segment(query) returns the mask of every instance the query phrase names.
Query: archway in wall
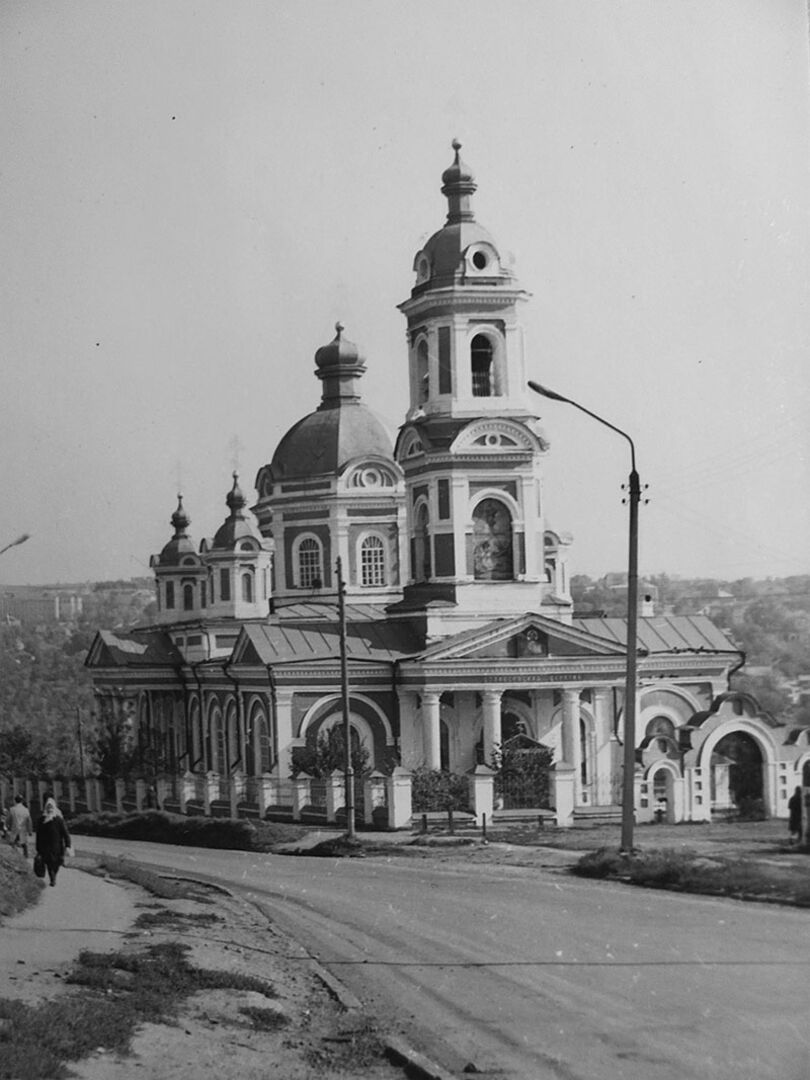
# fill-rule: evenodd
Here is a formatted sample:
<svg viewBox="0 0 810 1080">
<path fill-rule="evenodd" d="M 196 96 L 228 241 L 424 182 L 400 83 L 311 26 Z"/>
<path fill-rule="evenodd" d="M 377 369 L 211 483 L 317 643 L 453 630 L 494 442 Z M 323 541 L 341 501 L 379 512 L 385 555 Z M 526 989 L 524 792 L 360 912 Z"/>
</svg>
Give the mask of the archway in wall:
<svg viewBox="0 0 810 1080">
<path fill-rule="evenodd" d="M 763 799 L 764 792 L 763 775 L 763 754 L 758 742 L 747 732 L 737 731 L 724 736 L 715 746 L 711 758 L 711 795 L 713 812 L 735 809 L 744 809 Z"/>
<path fill-rule="evenodd" d="M 514 576 L 512 525 L 512 517 L 506 505 L 498 499 L 484 498 L 475 507 L 472 514 L 473 522 L 473 570 L 475 580 L 512 580 Z"/>
<path fill-rule="evenodd" d="M 674 812 L 674 784 L 675 774 L 670 767 L 665 766 L 654 770 L 649 774 L 650 788 L 650 797 L 654 814 L 653 821 L 670 822 L 675 821 Z"/>
</svg>

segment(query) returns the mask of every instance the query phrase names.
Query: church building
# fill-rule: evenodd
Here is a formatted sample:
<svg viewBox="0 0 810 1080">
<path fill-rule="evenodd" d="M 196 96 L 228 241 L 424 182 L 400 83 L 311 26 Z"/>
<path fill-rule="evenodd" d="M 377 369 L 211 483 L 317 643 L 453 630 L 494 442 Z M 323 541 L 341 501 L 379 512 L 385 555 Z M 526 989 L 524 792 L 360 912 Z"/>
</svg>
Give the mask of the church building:
<svg viewBox="0 0 810 1080">
<path fill-rule="evenodd" d="M 627 620 L 576 616 L 570 592 L 570 535 L 554 526 L 542 486 L 548 447 L 527 381 L 543 372 L 526 339 L 520 313 L 529 299 L 499 242 L 476 219 L 472 201 L 477 184 L 454 143 L 454 159 L 441 177 L 447 220 L 415 254 L 411 293 L 399 306 L 407 324 L 408 407 L 395 442 L 360 394 L 366 359 L 341 326 L 313 355 L 321 402 L 288 431 L 257 474 L 251 508 L 237 474 L 225 496 L 227 515 L 213 538 L 195 541 L 182 496 L 171 516 L 172 535 L 152 559 L 158 608 L 152 623 L 125 633 L 99 631 L 88 657 L 101 719 L 127 725 L 148 775 L 235 787 L 242 803 L 255 803 L 260 784 L 271 779 L 280 793 L 296 769 L 296 753 L 342 720 L 337 560 L 345 582 L 351 729 L 367 753 L 369 769 L 384 774 L 423 767 L 463 774 L 495 761 L 503 745 L 550 748 L 556 774 L 568 777 L 573 795 L 564 825 L 579 817 L 620 814 Z M 787 801 L 810 754 L 807 732 L 787 729 L 745 695 L 729 692 L 729 677 L 744 658 L 706 616 L 657 616 L 642 610 L 638 628 L 636 787 L 639 821 L 664 804 L 668 820 L 706 820 L 730 806 L 735 760 L 728 737 L 743 741 L 760 770 L 761 796 L 767 813 L 786 816 Z"/>
</svg>

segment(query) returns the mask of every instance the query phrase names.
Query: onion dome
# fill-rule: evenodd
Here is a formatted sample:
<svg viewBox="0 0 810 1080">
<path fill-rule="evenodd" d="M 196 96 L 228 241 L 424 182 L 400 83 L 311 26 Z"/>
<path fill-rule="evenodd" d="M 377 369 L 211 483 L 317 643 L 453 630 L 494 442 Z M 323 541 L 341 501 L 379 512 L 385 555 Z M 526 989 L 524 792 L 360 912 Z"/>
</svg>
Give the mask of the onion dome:
<svg viewBox="0 0 810 1080">
<path fill-rule="evenodd" d="M 246 499 L 238 483 L 238 472 L 233 472 L 233 485 L 225 500 L 230 512 L 228 517 L 216 533 L 211 546 L 211 550 L 233 550 L 240 541 L 247 538 L 255 539 L 261 546 L 263 539 L 255 522 L 245 514 Z"/>
<path fill-rule="evenodd" d="M 442 174 L 442 192 L 448 200 L 448 211 L 445 225 L 431 236 L 423 248 L 417 253 L 414 263 L 417 279 L 414 295 L 431 288 L 439 288 L 463 284 L 478 284 L 483 277 L 490 284 L 512 284 L 512 274 L 505 266 L 497 245 L 490 233 L 477 222 L 471 204 L 471 197 L 477 188 L 472 172 L 460 158 L 461 144 L 455 139 L 452 144 L 455 154 L 454 161 Z"/>
<path fill-rule="evenodd" d="M 323 382 L 322 400 L 318 409 L 306 416 L 291 428 L 280 441 L 271 463 L 271 471 L 275 481 L 328 474 L 337 476 L 349 461 L 359 456 L 382 456 L 393 461 L 392 441 L 382 422 L 361 400 L 357 383 L 367 368 L 358 347 L 343 337 L 343 326 L 337 322 L 335 338 L 315 353 L 316 374 Z"/>
<path fill-rule="evenodd" d="M 469 198 L 477 189 L 472 172 L 461 160 L 459 154 L 461 143 L 455 138 L 451 144 L 455 152 L 454 162 L 442 173 L 442 192 L 449 200 L 447 224 L 463 220 L 473 220 L 474 215 L 469 203 Z"/>
<path fill-rule="evenodd" d="M 187 531 L 191 521 L 183 506 L 183 496 L 178 493 L 178 505 L 171 518 L 171 523 L 175 530 L 172 539 L 164 546 L 159 557 L 159 565 L 163 566 L 178 565 L 182 557 L 190 554 L 195 555 L 195 547 L 193 542 L 189 537 Z"/>
</svg>

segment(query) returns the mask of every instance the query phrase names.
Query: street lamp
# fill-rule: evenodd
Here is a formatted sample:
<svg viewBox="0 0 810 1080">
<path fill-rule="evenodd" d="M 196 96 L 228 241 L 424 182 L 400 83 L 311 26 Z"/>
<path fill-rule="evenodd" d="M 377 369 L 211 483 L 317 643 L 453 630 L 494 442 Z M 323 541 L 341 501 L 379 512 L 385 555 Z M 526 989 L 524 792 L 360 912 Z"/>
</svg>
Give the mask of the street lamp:
<svg viewBox="0 0 810 1080">
<path fill-rule="evenodd" d="M 629 504 L 629 535 L 626 664 L 624 719 L 624 737 L 622 805 L 621 852 L 629 854 L 633 849 L 633 838 L 635 803 L 634 781 L 635 777 L 635 736 L 637 669 L 638 569 L 638 508 L 641 496 L 639 476 L 636 470 L 634 442 L 628 434 L 580 404 L 533 381 L 529 381 L 528 386 L 535 392 L 549 399 L 569 404 L 625 438 L 630 445 L 631 459 L 627 500 Z"/>
<path fill-rule="evenodd" d="M 13 547 L 24 543 L 30 538 L 30 534 L 27 533 L 23 533 L 14 540 L 0 549 L 0 554 L 2 554 Z"/>
</svg>

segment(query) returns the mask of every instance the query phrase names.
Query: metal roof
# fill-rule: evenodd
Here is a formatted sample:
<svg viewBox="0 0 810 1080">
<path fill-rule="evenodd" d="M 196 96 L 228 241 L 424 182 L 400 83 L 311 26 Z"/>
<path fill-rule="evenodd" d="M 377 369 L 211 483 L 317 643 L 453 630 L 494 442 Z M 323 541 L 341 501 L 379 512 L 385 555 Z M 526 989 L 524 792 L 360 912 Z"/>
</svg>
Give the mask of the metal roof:
<svg viewBox="0 0 810 1080">
<path fill-rule="evenodd" d="M 705 615 L 676 615 L 672 616 L 645 616 L 638 619 L 637 639 L 639 648 L 647 653 L 680 652 L 738 652 L 731 640 Z M 625 645 L 627 638 L 627 618 L 610 617 L 604 618 L 573 619 L 572 625 L 597 637 Z"/>
</svg>

